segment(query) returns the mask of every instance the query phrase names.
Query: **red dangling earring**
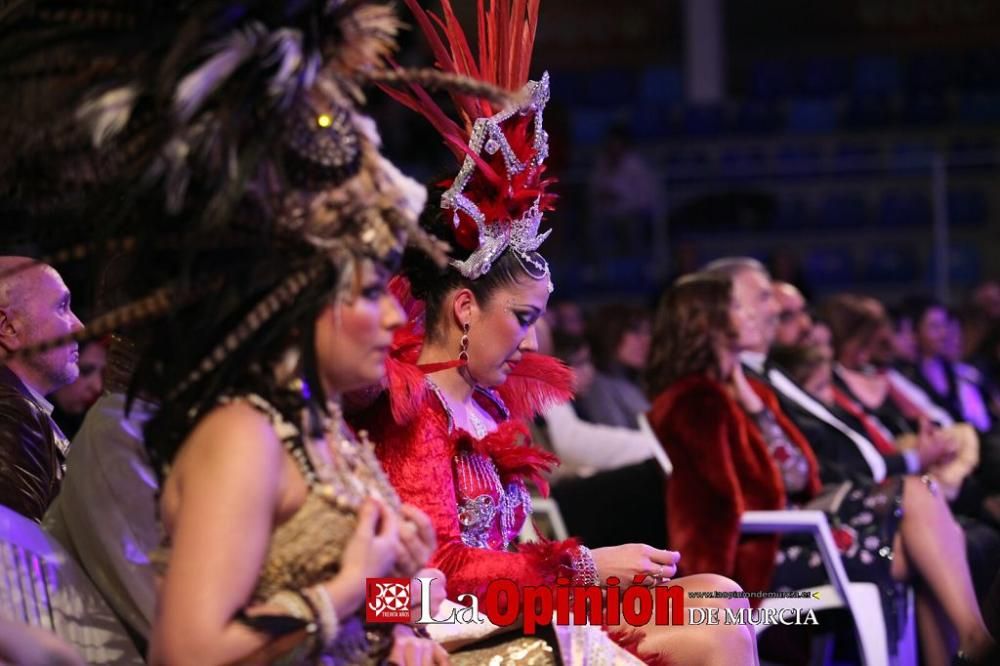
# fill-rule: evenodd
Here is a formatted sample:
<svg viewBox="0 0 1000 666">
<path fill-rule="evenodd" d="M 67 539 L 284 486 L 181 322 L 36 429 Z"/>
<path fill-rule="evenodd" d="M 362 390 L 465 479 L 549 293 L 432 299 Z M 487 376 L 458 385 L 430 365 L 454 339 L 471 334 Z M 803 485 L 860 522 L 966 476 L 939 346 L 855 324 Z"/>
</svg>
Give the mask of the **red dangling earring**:
<svg viewBox="0 0 1000 666">
<path fill-rule="evenodd" d="M 458 359 L 462 364 L 467 365 L 469 358 L 468 348 L 469 346 L 469 339 L 468 335 L 470 330 L 470 324 L 466 322 L 463 326 L 463 335 L 460 342 L 460 349 Z"/>
</svg>

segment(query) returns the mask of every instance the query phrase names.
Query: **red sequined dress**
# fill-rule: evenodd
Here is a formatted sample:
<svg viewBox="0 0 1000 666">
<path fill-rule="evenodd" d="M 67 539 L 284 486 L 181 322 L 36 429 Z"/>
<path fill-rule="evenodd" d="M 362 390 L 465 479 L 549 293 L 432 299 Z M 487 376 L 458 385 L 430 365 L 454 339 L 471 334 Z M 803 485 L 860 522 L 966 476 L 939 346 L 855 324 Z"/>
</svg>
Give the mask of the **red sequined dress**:
<svg viewBox="0 0 1000 666">
<path fill-rule="evenodd" d="M 543 475 L 557 463 L 556 457 L 532 445 L 525 421 L 551 402 L 567 400 L 571 395 L 569 371 L 560 362 L 539 354 L 526 353 L 499 390 L 477 389 L 473 394 L 479 405 L 491 415 L 499 427 L 481 438 L 455 428 L 446 404 L 426 375 L 415 365 L 423 337 L 413 330 L 397 335 L 393 357 L 388 364 L 389 386 L 373 405 L 352 420 L 357 427 L 366 429 L 377 444 L 376 453 L 402 500 L 425 511 L 437 530 L 438 548 L 430 564 L 446 573 L 449 597 L 469 592 L 481 597 L 492 579 L 507 578 L 522 586 L 555 584 L 557 577 L 578 578 L 581 545 L 574 540 L 517 545 L 517 536 L 531 512 L 531 498 L 526 483 L 532 481 L 544 495 L 548 489 Z"/>
</svg>

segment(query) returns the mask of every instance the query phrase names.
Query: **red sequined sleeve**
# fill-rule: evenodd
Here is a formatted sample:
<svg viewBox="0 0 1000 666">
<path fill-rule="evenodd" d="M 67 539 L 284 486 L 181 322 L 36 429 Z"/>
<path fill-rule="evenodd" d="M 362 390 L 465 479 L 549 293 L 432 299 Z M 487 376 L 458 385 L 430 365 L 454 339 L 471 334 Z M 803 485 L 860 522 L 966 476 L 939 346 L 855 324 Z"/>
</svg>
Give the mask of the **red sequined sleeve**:
<svg viewBox="0 0 1000 666">
<path fill-rule="evenodd" d="M 500 578 L 512 579 L 521 586 L 554 584 L 559 576 L 573 577 L 572 563 L 580 545 L 574 540 L 521 545 L 516 552 L 504 552 L 466 546 L 461 540 L 454 477 L 455 444 L 449 437 L 442 415 L 425 406 L 420 415 L 407 426 L 392 424 L 386 410 L 380 410 L 385 418 L 372 420 L 369 429 L 377 446 L 378 455 L 392 483 L 404 502 L 418 507 L 430 517 L 436 529 L 438 546 L 430 564 L 446 573 L 449 598 L 455 598 L 462 593 L 472 593 L 482 598 L 490 581 Z"/>
</svg>

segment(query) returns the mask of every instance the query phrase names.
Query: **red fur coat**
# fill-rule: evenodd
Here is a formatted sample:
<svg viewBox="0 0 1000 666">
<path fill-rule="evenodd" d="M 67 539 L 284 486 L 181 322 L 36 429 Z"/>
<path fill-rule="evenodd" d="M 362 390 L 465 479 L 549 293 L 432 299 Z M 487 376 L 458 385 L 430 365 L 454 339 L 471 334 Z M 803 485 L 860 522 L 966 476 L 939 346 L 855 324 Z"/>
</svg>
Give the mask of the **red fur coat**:
<svg viewBox="0 0 1000 666">
<path fill-rule="evenodd" d="M 747 591 L 765 591 L 769 589 L 778 543 L 777 535 L 741 536 L 739 526 L 741 514 L 748 510 L 784 509 L 786 497 L 781 476 L 756 425 L 719 382 L 704 376 L 690 376 L 675 383 L 656 398 L 648 415 L 650 424 L 675 467 L 668 486 L 668 529 L 671 547 L 681 552 L 680 568 L 684 574 L 715 573 L 731 577 Z M 810 498 L 821 489 L 816 461 L 807 441 L 781 411 L 777 398 L 766 385 L 750 379 L 752 387 L 772 412 L 791 442 L 803 451 L 810 467 L 810 480 L 806 495 Z"/>
</svg>

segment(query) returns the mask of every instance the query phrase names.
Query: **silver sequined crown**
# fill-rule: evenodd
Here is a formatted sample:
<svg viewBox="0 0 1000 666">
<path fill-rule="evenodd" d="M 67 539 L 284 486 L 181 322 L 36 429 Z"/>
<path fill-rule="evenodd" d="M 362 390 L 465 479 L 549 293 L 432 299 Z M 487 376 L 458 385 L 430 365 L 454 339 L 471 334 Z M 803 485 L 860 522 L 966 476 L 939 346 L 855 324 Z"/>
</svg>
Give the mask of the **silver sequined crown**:
<svg viewBox="0 0 1000 666">
<path fill-rule="evenodd" d="M 460 224 L 459 210 L 477 223 L 479 240 L 478 248 L 464 261 L 453 260 L 449 263 L 469 279 L 476 279 L 488 272 L 493 263 L 506 249 L 510 249 L 528 273 L 539 278 L 549 274 L 548 264 L 535 252 L 552 231 L 537 234 L 542 217 L 540 195 L 529 210 L 517 220 L 487 220 L 477 204 L 463 193 L 474 173 L 477 164 L 471 155 L 466 155 L 462 167 L 450 188 L 441 195 L 441 208 L 455 212 L 453 219 L 456 229 Z M 516 175 L 527 169 L 538 169 L 548 155 L 548 135 L 543 128 L 543 110 L 549 99 L 549 76 L 546 71 L 539 82 L 528 82 L 524 90 L 525 103 L 503 111 L 489 118 L 480 118 L 475 121 L 469 144 L 470 152 L 478 156 L 485 150 L 488 155 L 502 154 L 508 177 Z M 531 159 L 524 163 L 517 158 L 500 125 L 517 114 L 524 115 L 533 114 L 533 149 Z"/>
</svg>

